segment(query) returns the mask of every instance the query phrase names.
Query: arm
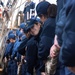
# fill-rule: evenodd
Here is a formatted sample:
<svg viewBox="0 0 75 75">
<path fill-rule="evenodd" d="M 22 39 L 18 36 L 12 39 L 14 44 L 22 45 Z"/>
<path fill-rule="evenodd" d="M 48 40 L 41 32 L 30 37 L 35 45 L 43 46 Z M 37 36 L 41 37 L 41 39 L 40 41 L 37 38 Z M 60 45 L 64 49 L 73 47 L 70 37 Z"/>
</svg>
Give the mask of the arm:
<svg viewBox="0 0 75 75">
<path fill-rule="evenodd" d="M 66 66 L 70 67 L 74 67 L 75 65 L 75 49 L 74 51 L 75 47 L 75 23 L 74 19 L 75 13 L 75 1 L 71 1 L 66 7 L 66 15 L 67 19 L 66 17 L 66 23 L 64 31 L 64 36 L 63 34 L 64 39 L 63 37 L 63 42 L 60 54 L 60 61 Z"/>
</svg>

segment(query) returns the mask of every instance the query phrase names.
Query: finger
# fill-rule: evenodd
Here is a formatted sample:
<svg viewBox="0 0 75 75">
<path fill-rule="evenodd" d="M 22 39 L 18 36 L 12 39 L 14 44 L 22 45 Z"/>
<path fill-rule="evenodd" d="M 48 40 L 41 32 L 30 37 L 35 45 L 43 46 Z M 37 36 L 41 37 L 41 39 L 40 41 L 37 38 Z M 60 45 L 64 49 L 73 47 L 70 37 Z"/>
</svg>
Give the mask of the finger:
<svg viewBox="0 0 75 75">
<path fill-rule="evenodd" d="M 53 57 L 55 56 L 54 52 L 51 52 L 50 56 Z"/>
</svg>

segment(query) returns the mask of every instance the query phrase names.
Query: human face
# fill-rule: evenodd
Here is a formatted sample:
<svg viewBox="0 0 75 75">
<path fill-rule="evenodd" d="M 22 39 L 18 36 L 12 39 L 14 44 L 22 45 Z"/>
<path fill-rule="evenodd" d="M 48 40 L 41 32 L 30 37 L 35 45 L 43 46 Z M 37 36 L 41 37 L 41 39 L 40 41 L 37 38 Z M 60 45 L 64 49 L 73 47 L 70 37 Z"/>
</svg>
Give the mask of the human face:
<svg viewBox="0 0 75 75">
<path fill-rule="evenodd" d="M 23 32 L 23 29 L 21 27 L 20 32 Z"/>
<path fill-rule="evenodd" d="M 34 26 L 30 29 L 31 35 L 37 36 L 39 34 L 40 28 L 40 24 L 38 23 L 39 24 L 34 24 Z"/>
<path fill-rule="evenodd" d="M 13 43 L 13 39 L 10 39 L 10 42 Z"/>
</svg>

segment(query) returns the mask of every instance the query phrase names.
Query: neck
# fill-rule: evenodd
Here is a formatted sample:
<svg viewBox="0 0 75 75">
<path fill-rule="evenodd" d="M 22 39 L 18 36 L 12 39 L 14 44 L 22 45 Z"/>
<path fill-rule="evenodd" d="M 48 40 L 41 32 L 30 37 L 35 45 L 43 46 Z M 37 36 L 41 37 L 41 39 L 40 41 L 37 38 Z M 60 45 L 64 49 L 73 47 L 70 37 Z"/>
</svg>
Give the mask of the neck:
<svg viewBox="0 0 75 75">
<path fill-rule="evenodd" d="M 46 16 L 43 20 L 43 25 L 44 23 L 47 19 Z"/>
<path fill-rule="evenodd" d="M 44 20 L 44 23 L 47 19 L 46 17 Z"/>
</svg>

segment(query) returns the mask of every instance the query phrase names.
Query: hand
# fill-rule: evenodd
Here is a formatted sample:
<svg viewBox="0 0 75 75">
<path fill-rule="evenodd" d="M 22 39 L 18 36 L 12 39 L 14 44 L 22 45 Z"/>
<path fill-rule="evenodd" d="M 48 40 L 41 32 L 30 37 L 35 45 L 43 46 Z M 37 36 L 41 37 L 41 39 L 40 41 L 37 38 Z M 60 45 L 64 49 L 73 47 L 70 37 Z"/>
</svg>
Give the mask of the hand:
<svg viewBox="0 0 75 75">
<path fill-rule="evenodd" d="M 56 53 L 57 49 L 59 51 L 57 47 L 54 45 L 53 45 L 50 50 L 50 57 L 53 58 L 57 56 L 57 51 Z"/>
<path fill-rule="evenodd" d="M 41 75 L 46 75 L 46 73 L 45 72 L 41 72 Z"/>
<path fill-rule="evenodd" d="M 22 60 L 26 57 L 22 55 L 21 58 Z"/>
</svg>

